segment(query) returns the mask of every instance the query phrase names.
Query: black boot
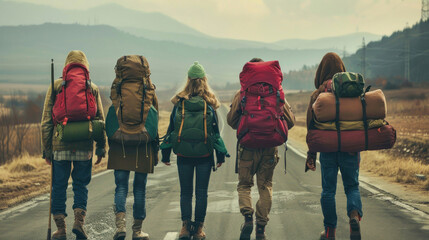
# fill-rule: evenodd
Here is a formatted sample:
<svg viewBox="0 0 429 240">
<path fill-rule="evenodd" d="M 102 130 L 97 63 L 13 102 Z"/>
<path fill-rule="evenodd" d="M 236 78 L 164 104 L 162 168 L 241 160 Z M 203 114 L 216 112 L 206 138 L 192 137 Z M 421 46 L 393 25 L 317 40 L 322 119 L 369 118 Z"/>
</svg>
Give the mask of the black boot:
<svg viewBox="0 0 429 240">
<path fill-rule="evenodd" d="M 256 227 L 256 240 L 266 240 L 265 231 L 265 225 L 261 225 L 257 224 Z"/>
<path fill-rule="evenodd" d="M 240 240 L 250 240 L 251 238 L 251 234 L 253 230 L 253 216 L 249 214 L 250 215 L 245 215 L 245 221 L 242 226 L 241 229 Z"/>
</svg>

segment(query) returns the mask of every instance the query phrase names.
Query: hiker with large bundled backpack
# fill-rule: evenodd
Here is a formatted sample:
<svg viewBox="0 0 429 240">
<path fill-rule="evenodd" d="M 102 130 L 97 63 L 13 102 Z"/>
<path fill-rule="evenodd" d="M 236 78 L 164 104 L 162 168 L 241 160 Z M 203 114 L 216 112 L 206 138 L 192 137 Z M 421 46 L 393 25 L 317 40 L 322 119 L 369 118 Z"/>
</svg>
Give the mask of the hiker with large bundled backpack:
<svg viewBox="0 0 429 240">
<path fill-rule="evenodd" d="M 159 139 L 158 134 L 158 101 L 155 92 L 155 85 L 151 83 L 149 63 L 145 57 L 137 55 L 129 55 L 118 58 L 115 68 L 116 77 L 112 84 L 110 97 L 112 101 L 112 105 L 109 109 L 106 119 L 106 133 L 108 137 L 109 148 L 108 169 L 113 169 L 114 173 L 116 188 L 114 198 L 114 208 L 116 229 L 113 240 L 124 240 L 126 236 L 126 203 L 128 190 L 130 171 L 134 171 L 133 191 L 134 197 L 132 235 L 132 240 L 149 240 L 149 235 L 141 230 L 143 221 L 146 217 L 146 210 L 145 206 L 146 198 L 146 186 L 148 173 L 153 173 L 158 160 Z"/>
<path fill-rule="evenodd" d="M 169 166 L 171 150 L 172 148 L 177 157 L 177 162 L 180 186 L 180 202 L 182 225 L 179 235 L 179 239 L 184 240 L 204 240 L 206 236 L 203 230 L 207 207 L 208 187 L 212 168 L 221 167 L 225 160 L 225 156 L 229 157 L 223 141 L 220 135 L 216 111 L 220 107 L 220 103 L 208 85 L 208 80 L 203 66 L 196 61 L 188 70 L 188 77 L 184 89 L 174 96 L 171 101 L 174 105 L 170 118 L 170 122 L 165 139 L 161 145 L 162 153 L 162 162 Z M 195 173 L 195 194 L 196 198 L 195 211 L 195 222 L 192 224 L 192 204 L 194 171 Z M 214 163 L 214 150 L 216 153 L 217 164 Z"/>
<path fill-rule="evenodd" d="M 279 160 L 277 146 L 284 144 L 287 140 L 287 133 L 294 125 L 295 119 L 290 106 L 286 101 L 282 86 L 283 74 L 277 61 L 264 62 L 261 58 L 254 58 L 244 65 L 243 70 L 240 75 L 241 90 L 235 95 L 229 112 L 227 116 L 227 122 L 233 129 L 237 129 L 237 136 L 238 140 L 236 166 L 239 181 L 237 187 L 240 211 L 244 217 L 244 223 L 241 229 L 240 239 L 250 239 L 253 228 L 253 215 L 255 211 L 252 206 L 251 195 L 251 188 L 254 184 L 253 178 L 256 173 L 259 199 L 256 205 L 256 240 L 266 239 L 265 228 L 269 220 L 268 216 L 272 205 L 272 181 L 274 170 Z"/>
<path fill-rule="evenodd" d="M 91 175 L 93 151 L 93 141 L 96 140 L 96 151 L 97 159 L 95 164 L 99 164 L 105 155 L 104 117 L 100 94 L 97 86 L 90 81 L 89 74 L 89 64 L 85 54 L 81 51 L 76 50 L 70 52 L 66 59 L 61 79 L 57 79 L 47 92 L 45 100 L 41 124 L 41 128 L 43 157 L 48 164 L 52 164 L 52 199 L 51 210 L 58 230 L 52 234 L 52 239 L 57 240 L 66 239 L 66 191 L 71 173 L 74 196 L 73 208 L 75 219 L 72 230 L 77 239 L 87 239 L 88 237 L 83 226 L 87 208 L 88 191 L 87 186 L 91 179 Z"/>
<path fill-rule="evenodd" d="M 325 229 L 321 234 L 320 239 L 335 239 L 337 220 L 335 198 L 337 183 L 338 168 L 340 170 L 343 181 L 345 193 L 347 197 L 347 214 L 350 220 L 350 233 L 351 237 L 357 237 L 351 239 L 360 239 L 360 234 L 359 221 L 363 215 L 361 198 L 359 190 L 359 183 L 358 179 L 359 175 L 360 152 L 321 152 L 319 157 L 322 177 L 322 192 L 320 200 L 324 217 L 324 225 Z M 334 53 L 327 53 L 323 58 L 318 67 L 315 78 L 315 86 L 316 90 L 312 93 L 310 103 L 307 112 L 307 129 L 314 129 L 315 120 L 313 109 L 313 104 L 321 93 L 328 91 L 328 84 L 332 79 L 336 73 L 347 72 L 344 64 L 340 57 Z M 307 155 L 306 168 L 315 171 L 316 167 L 316 152 L 309 151 Z"/>
</svg>

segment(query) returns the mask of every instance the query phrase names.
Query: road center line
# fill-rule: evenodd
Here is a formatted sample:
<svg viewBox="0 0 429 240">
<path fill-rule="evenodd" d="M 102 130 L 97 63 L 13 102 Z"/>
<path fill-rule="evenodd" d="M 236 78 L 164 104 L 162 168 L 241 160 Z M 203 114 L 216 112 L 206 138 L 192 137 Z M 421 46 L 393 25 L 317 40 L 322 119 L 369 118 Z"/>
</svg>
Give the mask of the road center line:
<svg viewBox="0 0 429 240">
<path fill-rule="evenodd" d="M 175 240 L 177 236 L 178 232 L 168 232 L 164 238 L 163 240 Z"/>
</svg>

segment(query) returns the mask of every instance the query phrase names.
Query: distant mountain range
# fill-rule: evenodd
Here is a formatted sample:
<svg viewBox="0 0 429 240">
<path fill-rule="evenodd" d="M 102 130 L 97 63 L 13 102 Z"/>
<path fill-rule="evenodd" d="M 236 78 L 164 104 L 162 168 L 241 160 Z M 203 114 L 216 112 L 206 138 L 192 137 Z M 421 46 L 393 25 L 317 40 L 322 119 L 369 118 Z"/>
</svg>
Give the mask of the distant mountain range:
<svg viewBox="0 0 429 240">
<path fill-rule="evenodd" d="M 196 30 L 168 16 L 161 13 L 151 12 L 143 12 L 129 9 L 117 4 L 108 4 L 85 10 L 70 10 L 58 9 L 47 6 L 27 3 L 6 1 L 0 0 L 0 25 L 10 25 L 15 26 L 19 25 L 42 24 L 47 22 L 56 23 L 91 25 L 109 25 L 137 36 L 152 40 L 159 40 L 183 43 L 194 47 L 222 49 L 251 48 L 267 48 L 276 50 L 287 49 L 326 49 L 340 51 L 345 47 L 347 52 L 352 53 L 358 49 L 361 43 L 363 36 L 369 41 L 379 40 L 381 36 L 368 33 L 355 33 L 343 36 L 323 38 L 311 40 L 305 39 L 290 39 L 269 43 L 253 41 L 218 38 L 207 35 Z"/>
<path fill-rule="evenodd" d="M 157 41 L 135 36 L 105 25 L 85 26 L 74 24 L 43 24 L 41 25 L 17 26 L 6 26 L 0 27 L 0 82 L 37 83 L 49 83 L 49 63 L 51 58 L 55 59 L 57 64 L 56 75 L 60 75 L 66 55 L 70 50 L 77 49 L 83 50 L 87 54 L 90 64 L 90 69 L 94 82 L 103 85 L 110 85 L 114 77 L 114 68 L 117 58 L 125 54 L 139 54 L 144 55 L 148 58 L 152 71 L 152 77 L 157 86 L 166 88 L 176 84 L 182 84 L 189 66 L 196 60 L 200 61 L 205 67 L 214 85 L 224 85 L 229 82 L 233 83 L 238 81 L 238 76 L 245 62 L 254 57 L 260 57 L 266 60 L 279 60 L 284 71 L 300 68 L 303 64 L 318 62 L 327 51 L 322 49 L 304 50 L 275 50 L 264 48 L 216 49 L 194 47 L 179 43 L 167 41 Z"/>
</svg>

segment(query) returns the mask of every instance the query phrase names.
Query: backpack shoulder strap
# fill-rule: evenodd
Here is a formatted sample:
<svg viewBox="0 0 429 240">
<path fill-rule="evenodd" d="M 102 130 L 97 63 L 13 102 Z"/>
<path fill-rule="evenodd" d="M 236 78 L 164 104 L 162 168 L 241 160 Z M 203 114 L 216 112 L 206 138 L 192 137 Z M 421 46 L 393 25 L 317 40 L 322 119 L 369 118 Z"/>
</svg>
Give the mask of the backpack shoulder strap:
<svg viewBox="0 0 429 240">
<path fill-rule="evenodd" d="M 182 117 L 181 124 L 179 129 L 178 138 L 178 142 L 182 141 L 181 140 L 181 135 L 183 128 L 185 116 L 185 111 L 184 100 L 182 100 Z"/>
<path fill-rule="evenodd" d="M 204 111 L 203 115 L 204 121 L 204 132 L 205 136 L 204 143 L 207 144 L 207 136 L 208 138 L 207 129 L 207 102 L 204 100 L 203 99 L 204 103 Z"/>
</svg>

